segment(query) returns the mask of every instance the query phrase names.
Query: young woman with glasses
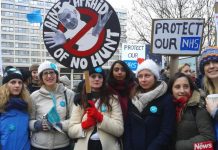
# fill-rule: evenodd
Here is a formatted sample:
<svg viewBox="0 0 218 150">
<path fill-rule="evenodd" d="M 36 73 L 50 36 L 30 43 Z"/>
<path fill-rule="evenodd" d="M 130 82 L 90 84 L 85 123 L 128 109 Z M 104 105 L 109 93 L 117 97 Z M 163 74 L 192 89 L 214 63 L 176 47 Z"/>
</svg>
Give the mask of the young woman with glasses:
<svg viewBox="0 0 218 150">
<path fill-rule="evenodd" d="M 63 83 L 59 83 L 58 77 L 59 73 L 57 66 L 49 61 L 46 61 L 39 65 L 38 72 L 40 81 L 42 85 L 40 89 L 32 93 L 31 96 L 33 110 L 31 116 L 30 124 L 30 128 L 32 132 L 31 140 L 32 150 L 42 150 L 46 149 L 53 150 L 70 150 L 70 140 L 67 135 L 69 122 L 69 117 L 70 117 L 73 105 L 74 92 L 64 87 Z"/>
</svg>

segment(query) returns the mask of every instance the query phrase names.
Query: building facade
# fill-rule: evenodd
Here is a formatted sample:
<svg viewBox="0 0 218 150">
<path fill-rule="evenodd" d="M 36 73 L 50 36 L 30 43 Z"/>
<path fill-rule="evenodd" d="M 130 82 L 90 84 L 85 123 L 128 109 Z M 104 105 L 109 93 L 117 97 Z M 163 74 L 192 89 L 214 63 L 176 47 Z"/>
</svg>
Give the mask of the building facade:
<svg viewBox="0 0 218 150">
<path fill-rule="evenodd" d="M 44 61 L 48 60 L 55 63 L 59 65 L 61 75 L 67 75 L 71 79 L 71 83 L 72 87 L 77 85 L 83 78 L 82 71 L 75 70 L 67 68 L 56 62 L 50 55 L 44 46 L 44 42 L 42 36 L 42 27 L 39 23 L 34 23 L 30 24 L 26 18 L 26 14 L 31 12 L 35 10 L 41 10 L 42 17 L 45 18 L 47 13 L 57 0 L 1 0 L 0 22 L 0 33 L 1 35 L 0 44 L 2 59 L 3 68 L 10 65 L 11 66 L 19 67 L 28 69 L 31 64 L 39 64 Z M 116 60 L 120 59 L 121 55 L 121 48 L 122 43 L 126 43 L 127 36 L 126 35 L 126 29 L 127 11 L 123 9 L 115 9 L 119 18 L 121 27 L 121 36 L 119 48 L 116 52 L 108 62 L 104 64 L 103 68 L 109 69 L 112 63 Z"/>
</svg>

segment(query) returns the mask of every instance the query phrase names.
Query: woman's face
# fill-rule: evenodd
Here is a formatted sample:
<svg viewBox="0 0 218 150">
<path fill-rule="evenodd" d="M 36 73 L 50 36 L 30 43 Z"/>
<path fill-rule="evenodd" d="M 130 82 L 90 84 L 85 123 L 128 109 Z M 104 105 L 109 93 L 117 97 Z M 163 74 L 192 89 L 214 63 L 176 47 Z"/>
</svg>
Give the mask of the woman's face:
<svg viewBox="0 0 218 150">
<path fill-rule="evenodd" d="M 50 87 L 54 87 L 56 84 L 57 79 L 57 75 L 54 70 L 50 69 L 43 71 L 42 74 L 42 79 L 45 86 Z"/>
<path fill-rule="evenodd" d="M 20 79 L 14 79 L 10 80 L 7 84 L 7 85 L 9 89 L 10 94 L 16 96 L 20 94 L 23 86 L 23 81 Z"/>
<path fill-rule="evenodd" d="M 173 96 L 177 99 L 181 98 L 182 97 L 189 97 L 189 96 L 191 92 L 190 85 L 187 78 L 185 77 L 181 77 L 177 79 L 176 79 L 173 85 L 172 90 Z"/>
<path fill-rule="evenodd" d="M 152 72 L 146 69 L 143 70 L 139 72 L 137 77 L 139 82 L 139 84 L 143 89 L 147 91 L 148 89 L 148 91 L 153 88 L 153 85 L 154 87 L 156 81 L 155 77 Z"/>
<path fill-rule="evenodd" d="M 205 64 L 204 69 L 205 75 L 210 79 L 218 79 L 218 62 L 212 61 L 208 62 L 210 63 Z"/>
<path fill-rule="evenodd" d="M 117 80 L 124 80 L 126 77 L 126 72 L 124 68 L 121 64 L 117 63 L 116 63 L 113 68 L 113 77 Z"/>
<path fill-rule="evenodd" d="M 103 82 L 103 76 L 102 75 L 97 73 L 94 73 L 90 75 L 89 78 L 90 84 L 92 91 L 96 91 L 95 92 L 99 91 L 102 86 Z"/>
<path fill-rule="evenodd" d="M 181 72 L 188 76 L 191 76 L 191 70 L 190 66 L 186 65 L 182 68 Z"/>
</svg>

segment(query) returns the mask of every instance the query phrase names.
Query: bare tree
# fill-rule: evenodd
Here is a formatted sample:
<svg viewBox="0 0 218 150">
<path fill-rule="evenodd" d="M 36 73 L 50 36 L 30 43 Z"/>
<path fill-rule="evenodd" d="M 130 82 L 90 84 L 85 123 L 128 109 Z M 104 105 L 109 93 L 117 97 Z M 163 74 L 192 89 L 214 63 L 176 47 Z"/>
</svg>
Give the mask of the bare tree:
<svg viewBox="0 0 218 150">
<path fill-rule="evenodd" d="M 214 0 L 134 0 L 133 3 L 133 8 L 134 8 L 131 14 L 130 13 L 131 27 L 130 26 L 132 32 L 133 29 L 137 34 L 136 40 L 145 42 L 150 43 L 151 39 L 152 19 L 163 18 L 204 18 L 205 20 L 204 32 L 203 37 L 203 44 L 208 45 L 214 45 L 215 38 L 214 37 L 215 30 L 214 19 Z"/>
</svg>

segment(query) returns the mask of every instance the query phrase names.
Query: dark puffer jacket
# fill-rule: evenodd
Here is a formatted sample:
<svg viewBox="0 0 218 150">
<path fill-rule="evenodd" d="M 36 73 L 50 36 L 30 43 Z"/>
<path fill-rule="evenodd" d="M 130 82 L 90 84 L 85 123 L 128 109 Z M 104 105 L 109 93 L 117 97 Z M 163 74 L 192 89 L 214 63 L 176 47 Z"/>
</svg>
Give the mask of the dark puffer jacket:
<svg viewBox="0 0 218 150">
<path fill-rule="evenodd" d="M 215 140 L 215 136 L 211 118 L 209 114 L 204 107 L 203 103 L 202 105 L 203 100 L 202 100 L 199 92 L 198 91 L 194 91 L 192 96 L 189 100 L 187 104 L 187 106 L 183 112 L 182 118 L 180 122 L 177 125 L 176 147 L 176 150 L 193 150 L 194 148 L 193 144 L 196 143 L 206 141 L 213 141 Z"/>
</svg>

